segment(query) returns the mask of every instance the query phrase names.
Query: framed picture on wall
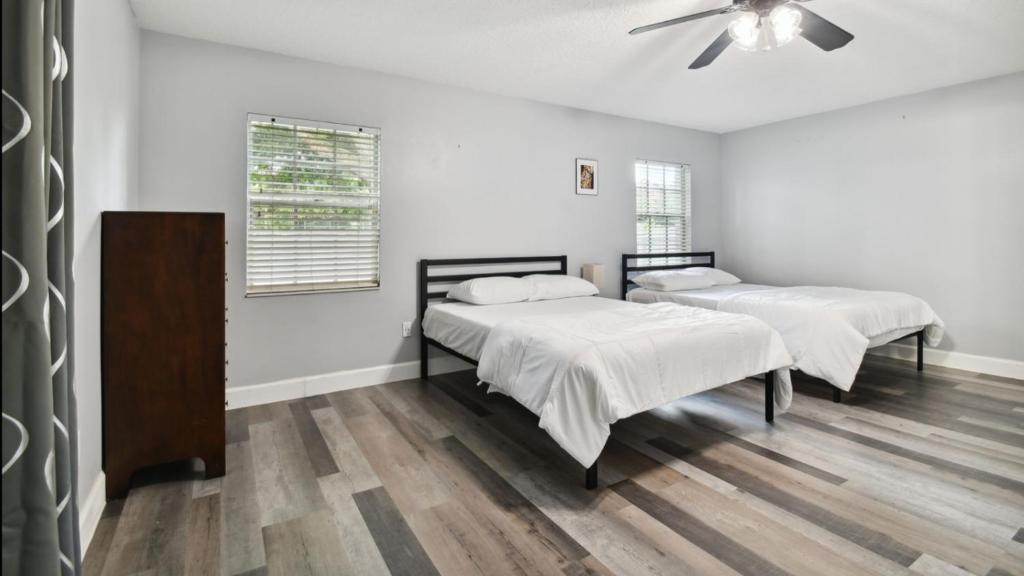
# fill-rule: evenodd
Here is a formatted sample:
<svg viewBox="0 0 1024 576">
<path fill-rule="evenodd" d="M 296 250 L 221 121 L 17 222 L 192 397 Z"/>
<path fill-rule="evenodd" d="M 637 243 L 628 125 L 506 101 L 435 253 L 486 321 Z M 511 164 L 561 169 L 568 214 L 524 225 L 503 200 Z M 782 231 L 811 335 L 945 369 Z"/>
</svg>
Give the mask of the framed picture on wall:
<svg viewBox="0 0 1024 576">
<path fill-rule="evenodd" d="M 576 194 L 581 195 L 598 195 L 597 164 L 596 160 L 576 158 Z"/>
</svg>

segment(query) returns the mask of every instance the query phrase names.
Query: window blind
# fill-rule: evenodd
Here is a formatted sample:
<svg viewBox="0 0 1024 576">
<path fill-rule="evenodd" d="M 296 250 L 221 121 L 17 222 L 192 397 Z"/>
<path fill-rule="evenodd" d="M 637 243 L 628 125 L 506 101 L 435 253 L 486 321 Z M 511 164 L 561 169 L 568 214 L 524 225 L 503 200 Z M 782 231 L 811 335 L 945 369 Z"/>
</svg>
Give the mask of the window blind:
<svg viewBox="0 0 1024 576">
<path fill-rule="evenodd" d="M 379 286 L 380 201 L 380 134 L 378 129 L 250 114 L 248 118 L 247 167 L 247 232 L 246 265 L 247 295 L 257 295 L 375 288 Z"/>
<path fill-rule="evenodd" d="M 635 164 L 637 253 L 688 252 L 691 246 L 690 217 L 690 180 L 689 165 L 639 160 Z"/>
</svg>

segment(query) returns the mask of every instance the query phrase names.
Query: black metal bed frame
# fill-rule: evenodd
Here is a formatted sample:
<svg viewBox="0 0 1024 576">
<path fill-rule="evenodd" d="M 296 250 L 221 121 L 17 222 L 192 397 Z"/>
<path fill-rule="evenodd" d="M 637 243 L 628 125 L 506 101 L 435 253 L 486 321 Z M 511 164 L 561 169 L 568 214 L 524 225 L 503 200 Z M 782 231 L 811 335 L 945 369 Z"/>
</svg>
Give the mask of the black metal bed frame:
<svg viewBox="0 0 1024 576">
<path fill-rule="evenodd" d="M 446 299 L 447 291 L 431 291 L 430 284 L 452 284 L 478 278 L 506 276 L 519 277 L 537 273 L 567 275 L 567 255 L 555 256 L 470 258 L 450 259 L 420 259 L 418 266 L 418 287 L 417 294 L 420 330 L 420 378 L 425 381 L 429 380 L 429 346 L 433 346 L 474 366 L 478 365 L 477 361 L 454 350 L 426 336 L 423 330 L 423 321 L 430 300 Z M 430 267 L 455 267 L 470 266 L 477 267 L 501 265 L 516 265 L 521 266 L 539 263 L 558 263 L 558 270 L 527 270 L 474 272 L 457 274 L 430 275 Z M 596 488 L 598 480 L 597 461 L 585 471 L 585 485 L 588 490 Z"/>
<path fill-rule="evenodd" d="M 715 268 L 715 252 L 688 252 L 645 254 L 621 254 L 621 297 L 624 301 L 631 285 L 635 287 L 636 285 L 632 280 L 631 274 L 637 274 L 649 271 L 678 269 L 682 269 L 701 266 Z M 892 341 L 915 337 L 917 346 L 917 371 L 923 371 L 923 359 L 924 329 Z M 630 265 L 630 261 L 639 259 L 652 260 L 689 259 L 684 263 L 670 263 L 655 265 Z M 833 401 L 837 403 L 841 402 L 843 391 L 839 388 L 831 385 Z M 694 262 L 694 258 L 707 260 L 702 262 Z"/>
<path fill-rule="evenodd" d="M 430 284 L 453 284 L 477 278 L 505 276 L 521 277 L 538 273 L 567 275 L 567 255 L 557 256 L 473 258 L 449 259 L 421 259 L 418 265 L 418 284 L 417 295 L 420 329 L 420 378 L 425 381 L 429 380 L 429 346 L 433 346 L 472 365 L 478 365 L 477 361 L 449 348 L 425 335 L 423 328 L 423 320 L 430 300 L 446 299 L 447 291 L 431 291 Z M 527 270 L 474 272 L 459 274 L 430 275 L 430 267 L 452 267 L 473 266 L 478 267 L 500 265 L 523 265 L 554 262 L 558 264 L 558 270 Z M 770 423 L 774 421 L 774 372 L 768 372 L 765 376 L 765 420 Z M 597 487 L 598 479 L 598 465 L 596 461 L 585 471 L 585 487 L 589 490 Z M 707 253 L 711 256 L 713 266 L 713 253 Z"/>
</svg>

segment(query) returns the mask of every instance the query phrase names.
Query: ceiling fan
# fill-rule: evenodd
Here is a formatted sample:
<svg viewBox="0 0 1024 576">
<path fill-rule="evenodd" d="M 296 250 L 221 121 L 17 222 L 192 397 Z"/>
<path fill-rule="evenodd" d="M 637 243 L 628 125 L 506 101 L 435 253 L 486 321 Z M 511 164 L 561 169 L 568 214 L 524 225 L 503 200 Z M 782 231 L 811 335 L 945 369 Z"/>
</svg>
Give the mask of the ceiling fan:
<svg viewBox="0 0 1024 576">
<path fill-rule="evenodd" d="M 628 33 L 634 35 L 707 17 L 733 13 L 740 13 L 705 51 L 701 53 L 688 68 L 698 69 L 710 65 L 732 42 L 745 51 L 764 51 L 783 46 L 799 35 L 825 51 L 830 51 L 843 47 L 854 39 L 853 35 L 804 7 L 800 4 L 811 0 L 733 0 L 733 4 L 717 9 L 709 10 L 635 28 Z"/>
</svg>

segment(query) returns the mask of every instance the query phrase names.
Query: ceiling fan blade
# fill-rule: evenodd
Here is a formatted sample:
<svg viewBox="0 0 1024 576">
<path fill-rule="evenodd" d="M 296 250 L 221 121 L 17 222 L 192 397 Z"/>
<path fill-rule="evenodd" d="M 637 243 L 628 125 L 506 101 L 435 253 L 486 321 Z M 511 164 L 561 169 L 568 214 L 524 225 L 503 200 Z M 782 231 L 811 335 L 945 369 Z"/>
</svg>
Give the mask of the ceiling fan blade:
<svg viewBox="0 0 1024 576">
<path fill-rule="evenodd" d="M 727 30 L 726 30 L 712 42 L 713 43 L 690 64 L 689 69 L 697 69 L 702 68 L 710 64 L 732 43 L 732 39 Z"/>
<path fill-rule="evenodd" d="M 843 47 L 854 39 L 854 35 L 846 31 L 820 16 L 797 3 L 791 3 L 792 8 L 800 11 L 802 15 L 801 28 L 801 35 L 809 41 L 825 51 L 831 51 Z"/>
<path fill-rule="evenodd" d="M 630 36 L 678 24 L 703 18 L 732 12 L 740 8 L 746 4 L 745 2 L 737 2 L 729 6 L 688 15 L 636 28 L 629 31 Z"/>
</svg>

